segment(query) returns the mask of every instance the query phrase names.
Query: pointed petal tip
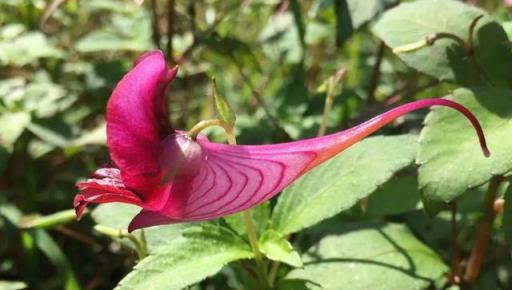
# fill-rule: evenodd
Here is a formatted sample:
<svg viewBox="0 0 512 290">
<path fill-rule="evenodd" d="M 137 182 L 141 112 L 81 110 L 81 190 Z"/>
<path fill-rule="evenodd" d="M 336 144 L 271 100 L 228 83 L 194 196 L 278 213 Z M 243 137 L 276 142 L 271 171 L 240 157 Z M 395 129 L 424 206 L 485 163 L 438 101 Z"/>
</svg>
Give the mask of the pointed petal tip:
<svg viewBox="0 0 512 290">
<path fill-rule="evenodd" d="M 80 221 L 83 215 L 85 210 L 88 203 L 85 199 L 85 197 L 81 194 L 77 194 L 74 199 L 73 204 L 73 206 L 75 210 L 76 220 L 79 221 Z"/>
<path fill-rule="evenodd" d="M 128 232 L 132 232 L 135 230 L 143 228 L 155 226 L 175 223 L 180 221 L 178 221 L 170 218 L 155 211 L 141 210 L 131 221 L 128 227 Z"/>
</svg>

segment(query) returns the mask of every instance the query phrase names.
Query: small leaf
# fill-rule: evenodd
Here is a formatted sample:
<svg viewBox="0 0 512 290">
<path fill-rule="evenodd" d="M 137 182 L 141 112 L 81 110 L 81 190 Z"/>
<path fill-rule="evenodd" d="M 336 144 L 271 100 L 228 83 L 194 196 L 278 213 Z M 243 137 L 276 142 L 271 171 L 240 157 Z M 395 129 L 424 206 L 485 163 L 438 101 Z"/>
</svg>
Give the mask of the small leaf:
<svg viewBox="0 0 512 290">
<path fill-rule="evenodd" d="M 389 180 L 394 173 L 411 164 L 415 160 L 417 135 L 402 135 L 400 136 L 382 136 L 369 138 L 350 148 L 309 172 L 283 191 L 278 201 L 272 217 L 272 228 L 285 235 L 313 225 L 340 212 L 349 208 L 360 200 L 375 191 L 377 187 Z"/>
<path fill-rule="evenodd" d="M 236 116 L 233 110 L 224 96 L 218 94 L 217 90 L 217 86 L 214 77 L 212 80 L 213 90 L 214 102 L 217 114 L 219 119 L 227 123 L 232 126 L 234 126 L 236 120 Z"/>
<path fill-rule="evenodd" d="M 215 274 L 226 264 L 235 260 L 251 258 L 253 255 L 248 245 L 231 231 L 223 227 L 212 225 L 206 225 L 201 227 L 194 227 L 185 232 L 183 236 L 160 248 L 137 265 L 134 270 L 123 279 L 115 289 L 120 290 L 150 289 L 155 290 L 178 290 L 195 283 Z"/>
<path fill-rule="evenodd" d="M 283 262 L 294 267 L 302 267 L 303 265 L 300 257 L 288 240 L 284 238 L 277 232 L 273 230 L 266 230 L 261 236 L 259 242 L 259 247 L 262 253 L 263 253 L 271 260 Z"/>
<path fill-rule="evenodd" d="M 343 234 L 331 235 L 323 238 L 304 255 L 303 259 L 305 267 L 301 269 L 294 269 L 287 275 L 287 279 L 304 279 L 314 281 L 326 289 L 349 289 L 353 290 L 374 289 L 384 290 L 405 289 L 425 289 L 436 280 L 441 279 L 448 269 L 441 259 L 430 249 L 418 240 L 414 236 L 405 226 L 396 224 L 360 224 L 345 228 Z"/>
<path fill-rule="evenodd" d="M 472 111 L 481 123 L 492 155 L 488 158 L 484 157 L 472 127 L 466 119 L 455 113 L 443 108 L 434 108 L 425 120 L 425 126 L 421 132 L 419 139 L 419 147 L 416 161 L 420 165 L 418 173 L 419 184 L 422 191 L 422 197 L 427 203 L 446 203 L 458 197 L 469 189 L 485 183 L 494 175 L 504 174 L 512 170 L 512 141 L 510 133 L 512 129 L 512 94 L 509 90 L 489 88 L 482 88 L 478 89 L 456 89 L 448 98 L 455 100 Z"/>
</svg>

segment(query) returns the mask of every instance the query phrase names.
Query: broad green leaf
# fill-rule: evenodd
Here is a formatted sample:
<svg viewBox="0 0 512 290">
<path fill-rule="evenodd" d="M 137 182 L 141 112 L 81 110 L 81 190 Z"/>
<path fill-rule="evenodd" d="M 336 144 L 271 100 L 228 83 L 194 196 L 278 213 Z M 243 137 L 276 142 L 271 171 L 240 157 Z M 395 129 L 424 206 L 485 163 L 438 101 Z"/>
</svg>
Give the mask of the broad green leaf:
<svg viewBox="0 0 512 290">
<path fill-rule="evenodd" d="M 255 207 L 250 209 L 250 213 L 254 223 L 257 234 L 260 235 L 265 229 L 268 225 L 270 218 L 270 206 L 268 202 L 267 202 Z M 247 236 L 247 229 L 243 217 L 244 213 L 242 212 L 223 217 L 224 219 L 229 226 L 239 234 L 242 236 Z"/>
<path fill-rule="evenodd" d="M 313 225 L 319 222 L 353 206 L 358 201 L 372 193 L 382 184 L 389 180 L 395 172 L 411 164 L 415 160 L 417 135 L 401 135 L 399 136 L 382 136 L 369 138 L 350 148 L 306 174 L 286 189 L 280 196 L 272 218 L 273 228 L 282 234 L 288 234 Z"/>
<path fill-rule="evenodd" d="M 501 26 L 490 18 L 485 11 L 459 1 L 449 0 L 424 0 L 404 3 L 386 12 L 373 29 L 374 33 L 393 49 L 410 45 L 426 39 L 426 37 L 434 33 L 450 33 L 457 36 L 467 42 L 469 38 L 469 26 L 474 19 L 481 15 L 486 15 L 479 20 L 474 33 L 474 56 L 476 60 L 480 83 L 490 83 L 496 86 L 507 87 L 511 82 L 512 77 L 507 73 L 512 65 L 512 52 L 508 44 L 509 41 L 505 32 Z M 434 45 L 396 53 L 407 65 L 441 80 L 451 81 L 464 85 L 469 84 L 468 74 L 469 70 L 468 59 L 461 45 L 450 39 L 439 39 Z"/>
<path fill-rule="evenodd" d="M 167 245 L 157 249 L 154 253 L 140 262 L 131 273 L 124 278 L 115 289 L 120 290 L 150 289 L 155 290 L 178 290 L 190 285 L 197 283 L 204 279 L 217 273 L 224 265 L 235 260 L 252 258 L 253 254 L 247 243 L 232 232 L 224 227 L 212 225 L 206 225 L 201 227 L 192 227 L 179 238 L 174 240 Z"/>
<path fill-rule="evenodd" d="M 0 290 L 19 290 L 26 289 L 27 287 L 27 286 L 24 282 L 16 281 L 10 281 L 0 280 Z"/>
<path fill-rule="evenodd" d="M 418 240 L 414 236 L 405 226 L 396 224 L 381 225 L 377 224 L 364 224 L 346 228 L 344 233 L 325 237 L 307 251 L 303 258 L 305 269 L 293 269 L 286 278 L 311 280 L 330 290 L 343 289 L 360 290 L 367 289 L 377 290 L 412 289 L 424 289 L 437 280 L 443 277 L 448 269 L 441 259 L 433 251 Z"/>
<path fill-rule="evenodd" d="M 290 265 L 294 267 L 302 267 L 303 265 L 299 255 L 293 248 L 289 241 L 283 237 L 277 232 L 273 230 L 266 230 L 261 236 L 259 240 L 259 247 L 261 252 L 265 254 L 271 260 L 283 262 Z"/>
<path fill-rule="evenodd" d="M 12 150 L 13 145 L 29 123 L 31 118 L 29 113 L 25 112 L 5 112 L 0 117 L 0 146 L 5 147 L 8 151 Z"/>
<path fill-rule="evenodd" d="M 108 203 L 99 205 L 92 211 L 91 215 L 97 224 L 111 228 L 121 230 L 126 230 L 133 217 L 140 212 L 140 208 L 133 205 L 117 203 Z M 168 244 L 180 236 L 183 230 L 191 226 L 189 223 L 179 223 L 181 224 L 176 224 L 156 226 L 144 229 L 145 237 L 147 241 L 148 251 L 153 252 L 160 247 Z M 140 230 L 135 230 L 133 234 L 140 237 Z M 126 243 L 127 246 L 132 244 Z"/>
<path fill-rule="evenodd" d="M 484 157 L 474 130 L 466 118 L 452 110 L 444 108 L 434 108 L 425 121 L 425 126 L 420 134 L 417 161 L 419 165 L 418 178 L 424 201 L 428 203 L 435 203 L 448 202 L 458 197 L 469 189 L 480 185 L 486 182 L 494 175 L 504 174 L 512 170 L 512 141 L 510 132 L 512 132 L 512 93 L 507 90 L 486 88 L 478 89 L 459 89 L 453 92 L 448 98 L 456 100 L 473 112 L 481 123 L 492 155 L 488 158 Z"/>
<path fill-rule="evenodd" d="M 371 216 L 377 216 L 398 214 L 409 211 L 421 208 L 420 194 L 418 188 L 417 175 L 403 175 L 399 175 L 391 179 L 374 192 L 368 199 L 365 210 L 366 215 Z"/>
</svg>

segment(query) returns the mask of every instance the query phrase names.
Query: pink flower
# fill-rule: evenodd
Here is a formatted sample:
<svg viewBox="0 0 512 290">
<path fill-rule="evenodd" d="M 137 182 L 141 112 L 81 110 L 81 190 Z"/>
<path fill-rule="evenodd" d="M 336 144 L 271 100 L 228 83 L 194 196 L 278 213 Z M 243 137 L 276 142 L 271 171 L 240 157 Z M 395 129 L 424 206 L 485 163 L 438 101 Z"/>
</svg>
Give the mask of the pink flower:
<svg viewBox="0 0 512 290">
<path fill-rule="evenodd" d="M 79 218 L 88 203 L 122 202 L 140 206 L 143 210 L 130 222 L 129 231 L 154 225 L 190 221 L 207 220 L 242 211 L 255 206 L 273 197 L 300 176 L 397 118 L 411 111 L 434 105 L 448 106 L 461 112 L 469 119 L 477 131 L 482 148 L 488 154 L 482 130 L 476 118 L 462 105 L 443 99 L 425 99 L 400 106 L 359 125 L 344 131 L 326 136 L 275 145 L 230 145 L 213 143 L 201 135 L 194 142 L 183 132 L 173 130 L 168 118 L 164 97 L 165 88 L 176 75 L 177 68 L 167 69 L 163 54 L 159 51 L 152 51 L 143 55 L 117 85 L 107 105 L 107 143 L 114 166 L 98 169 L 91 178 L 76 185 L 80 191 L 73 201 Z"/>
</svg>

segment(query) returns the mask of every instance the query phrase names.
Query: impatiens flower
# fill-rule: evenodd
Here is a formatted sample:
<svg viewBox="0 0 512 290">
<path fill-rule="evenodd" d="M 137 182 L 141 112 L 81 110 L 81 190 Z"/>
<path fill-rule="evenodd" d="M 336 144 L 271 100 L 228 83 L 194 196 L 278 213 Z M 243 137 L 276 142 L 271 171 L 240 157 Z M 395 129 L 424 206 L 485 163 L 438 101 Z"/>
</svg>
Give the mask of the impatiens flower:
<svg viewBox="0 0 512 290">
<path fill-rule="evenodd" d="M 88 203 L 122 202 L 139 206 L 143 210 L 130 222 L 129 231 L 154 225 L 190 221 L 207 220 L 242 211 L 255 206 L 273 197 L 300 176 L 397 118 L 411 111 L 435 105 L 447 106 L 459 111 L 467 117 L 476 130 L 485 155 L 489 155 L 481 127 L 475 117 L 462 105 L 446 99 L 424 99 L 400 106 L 359 125 L 344 131 L 326 136 L 286 143 L 270 145 L 232 145 L 213 143 L 200 134 L 194 141 L 184 132 L 174 130 L 169 121 L 164 96 L 166 87 L 176 75 L 177 68 L 167 69 L 163 54 L 159 51 L 152 51 L 143 55 L 117 85 L 107 105 L 107 143 L 114 166 L 98 169 L 91 178 L 77 184 L 80 191 L 73 201 L 79 218 Z"/>
</svg>

